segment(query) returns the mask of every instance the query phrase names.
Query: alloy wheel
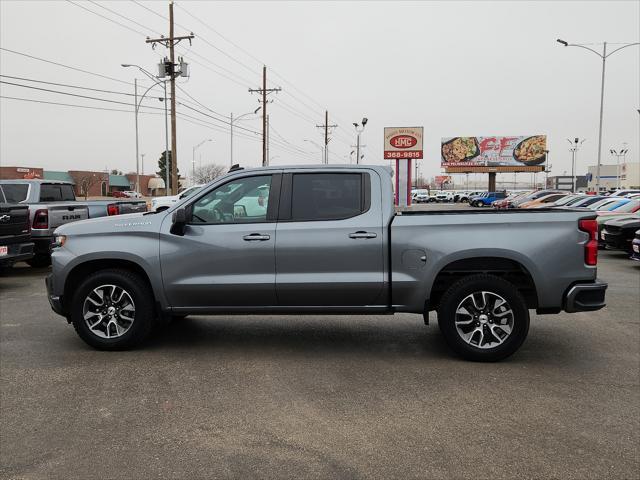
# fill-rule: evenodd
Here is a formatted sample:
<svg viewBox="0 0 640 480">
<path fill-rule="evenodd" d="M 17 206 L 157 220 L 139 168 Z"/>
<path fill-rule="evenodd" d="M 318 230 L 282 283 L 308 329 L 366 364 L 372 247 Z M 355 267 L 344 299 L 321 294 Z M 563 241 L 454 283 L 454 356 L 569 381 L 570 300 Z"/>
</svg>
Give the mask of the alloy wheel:
<svg viewBox="0 0 640 480">
<path fill-rule="evenodd" d="M 101 285 L 93 289 L 86 297 L 83 304 L 83 317 L 86 324 L 90 331 L 98 337 L 110 339 L 120 337 L 126 333 L 132 327 L 135 317 L 135 305 L 131 296 L 126 290 L 119 286 L 108 284 L 106 285 Z"/>
<path fill-rule="evenodd" d="M 514 324 L 514 313 L 508 302 L 498 294 L 488 291 L 478 291 L 467 296 L 457 305 L 455 316 L 455 325 L 457 333 L 463 341 L 472 346 L 483 349 L 494 348 L 504 343 L 512 333 Z"/>
</svg>

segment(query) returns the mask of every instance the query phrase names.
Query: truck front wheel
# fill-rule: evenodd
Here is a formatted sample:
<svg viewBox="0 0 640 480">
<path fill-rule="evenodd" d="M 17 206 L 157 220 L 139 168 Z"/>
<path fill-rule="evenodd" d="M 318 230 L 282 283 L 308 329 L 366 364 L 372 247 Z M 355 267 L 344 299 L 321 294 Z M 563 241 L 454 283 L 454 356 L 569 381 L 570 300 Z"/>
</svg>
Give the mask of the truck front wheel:
<svg viewBox="0 0 640 480">
<path fill-rule="evenodd" d="M 142 343 L 151 331 L 155 316 L 152 291 L 145 280 L 131 271 L 119 269 L 108 269 L 93 273 L 80 284 L 72 298 L 71 311 L 71 320 L 78 335 L 89 345 L 100 350 L 119 350 L 131 348 Z"/>
<path fill-rule="evenodd" d="M 529 327 L 529 315 L 525 300 L 513 284 L 493 275 L 479 274 L 466 277 L 453 284 L 443 295 L 438 308 L 438 324 L 448 345 L 457 353 L 468 360 L 479 361 L 496 361 L 506 358 L 518 350 L 527 336 Z"/>
</svg>

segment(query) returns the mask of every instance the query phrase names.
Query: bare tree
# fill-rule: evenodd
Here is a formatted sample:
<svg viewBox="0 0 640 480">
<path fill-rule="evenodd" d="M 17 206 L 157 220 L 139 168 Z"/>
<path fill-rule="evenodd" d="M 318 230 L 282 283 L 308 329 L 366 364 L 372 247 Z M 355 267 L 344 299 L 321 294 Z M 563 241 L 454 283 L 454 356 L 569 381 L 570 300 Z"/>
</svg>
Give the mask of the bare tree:
<svg viewBox="0 0 640 480">
<path fill-rule="evenodd" d="M 195 183 L 207 183 L 221 176 L 225 173 L 225 167 L 220 165 L 214 164 L 207 164 L 199 167 L 195 169 L 193 181 Z"/>
<path fill-rule="evenodd" d="M 102 180 L 101 176 L 97 175 L 94 173 L 89 173 L 82 177 L 81 177 L 79 181 L 81 194 L 83 194 L 86 200 L 88 196 L 89 191 L 92 186 L 98 183 Z"/>
</svg>

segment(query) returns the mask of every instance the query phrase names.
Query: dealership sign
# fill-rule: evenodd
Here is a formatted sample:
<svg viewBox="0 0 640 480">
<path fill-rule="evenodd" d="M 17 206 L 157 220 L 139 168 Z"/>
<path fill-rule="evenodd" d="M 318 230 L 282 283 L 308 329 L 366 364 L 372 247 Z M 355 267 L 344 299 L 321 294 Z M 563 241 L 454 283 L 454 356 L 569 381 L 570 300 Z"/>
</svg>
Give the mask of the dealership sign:
<svg viewBox="0 0 640 480">
<path fill-rule="evenodd" d="M 496 167 L 500 166 L 513 167 L 529 167 L 543 164 L 546 159 L 546 135 L 533 135 L 531 136 L 497 136 L 475 137 L 453 137 L 443 138 L 441 144 L 441 166 L 446 167 Z"/>
<path fill-rule="evenodd" d="M 423 159 L 423 127 L 384 127 L 384 159 Z"/>
</svg>

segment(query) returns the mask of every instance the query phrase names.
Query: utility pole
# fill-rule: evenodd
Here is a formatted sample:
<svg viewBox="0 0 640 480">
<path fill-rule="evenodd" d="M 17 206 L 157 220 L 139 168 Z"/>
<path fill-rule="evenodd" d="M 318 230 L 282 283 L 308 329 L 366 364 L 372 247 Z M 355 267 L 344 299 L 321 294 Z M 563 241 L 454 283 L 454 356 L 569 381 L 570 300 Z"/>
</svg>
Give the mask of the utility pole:
<svg viewBox="0 0 640 480">
<path fill-rule="evenodd" d="M 176 195 L 178 192 L 178 183 L 177 164 L 178 166 L 177 147 L 176 104 L 175 83 L 175 77 L 179 74 L 186 77 L 186 72 L 176 72 L 175 67 L 175 45 L 182 40 L 188 39 L 190 43 L 194 37 L 193 33 L 182 36 L 174 36 L 174 24 L 173 1 L 169 1 L 169 38 L 163 37 L 156 39 L 147 38 L 145 43 L 150 43 L 154 48 L 156 43 L 160 43 L 169 49 L 170 56 L 168 64 L 168 73 L 170 77 L 171 113 L 171 131 L 172 135 L 171 142 L 171 184 L 172 194 Z M 164 65 L 167 66 L 167 61 Z"/>
<path fill-rule="evenodd" d="M 270 138 L 269 121 L 269 115 L 267 115 L 266 118 L 266 166 L 270 165 L 269 164 L 269 142 Z"/>
<path fill-rule="evenodd" d="M 267 81 L 266 66 L 263 66 L 263 83 L 262 88 L 258 89 L 249 89 L 249 93 L 260 93 L 262 96 L 262 107 L 263 129 L 263 155 L 262 166 L 267 166 L 268 162 L 267 131 L 267 95 L 272 92 L 277 92 L 282 91 L 280 87 L 275 88 L 267 89 Z"/>
<path fill-rule="evenodd" d="M 328 165 L 328 144 L 330 140 L 329 137 L 329 128 L 337 128 L 337 124 L 330 125 L 329 122 L 328 111 L 325 111 L 325 123 L 322 125 L 316 125 L 317 128 L 324 128 L 324 142 L 323 163 Z"/>
</svg>

